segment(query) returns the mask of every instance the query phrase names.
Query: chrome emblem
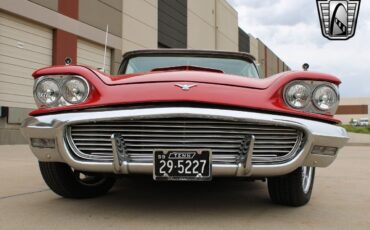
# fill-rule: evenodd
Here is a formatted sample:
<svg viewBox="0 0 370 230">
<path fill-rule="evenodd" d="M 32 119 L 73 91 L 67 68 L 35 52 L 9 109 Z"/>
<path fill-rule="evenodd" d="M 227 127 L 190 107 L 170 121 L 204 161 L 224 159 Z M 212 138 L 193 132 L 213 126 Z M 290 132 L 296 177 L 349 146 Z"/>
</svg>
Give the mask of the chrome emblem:
<svg viewBox="0 0 370 230">
<path fill-rule="evenodd" d="M 323 36 L 331 40 L 346 40 L 354 36 L 356 31 L 357 19 L 359 14 L 360 2 L 362 0 L 317 0 L 317 6 L 319 14 L 321 27 L 322 32 Z"/>
<path fill-rule="evenodd" d="M 186 85 L 179 84 L 175 84 L 175 86 L 176 86 L 182 89 L 182 90 L 187 91 L 194 87 L 198 86 L 196 85 L 188 85 L 184 84 Z"/>
</svg>

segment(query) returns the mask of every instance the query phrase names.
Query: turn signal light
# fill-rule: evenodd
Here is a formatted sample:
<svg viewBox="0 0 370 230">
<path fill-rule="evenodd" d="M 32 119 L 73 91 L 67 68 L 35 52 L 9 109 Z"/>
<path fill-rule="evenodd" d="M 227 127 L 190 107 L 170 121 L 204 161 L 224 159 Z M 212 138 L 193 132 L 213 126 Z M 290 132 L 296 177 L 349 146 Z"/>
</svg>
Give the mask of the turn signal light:
<svg viewBox="0 0 370 230">
<path fill-rule="evenodd" d="M 55 140 L 53 139 L 36 138 L 31 138 L 31 145 L 32 147 L 43 148 L 55 148 Z"/>
<path fill-rule="evenodd" d="M 334 147 L 324 146 L 317 146 L 317 145 L 313 147 L 313 149 L 311 153 L 314 154 L 326 155 L 335 156 L 337 154 L 338 148 Z"/>
</svg>

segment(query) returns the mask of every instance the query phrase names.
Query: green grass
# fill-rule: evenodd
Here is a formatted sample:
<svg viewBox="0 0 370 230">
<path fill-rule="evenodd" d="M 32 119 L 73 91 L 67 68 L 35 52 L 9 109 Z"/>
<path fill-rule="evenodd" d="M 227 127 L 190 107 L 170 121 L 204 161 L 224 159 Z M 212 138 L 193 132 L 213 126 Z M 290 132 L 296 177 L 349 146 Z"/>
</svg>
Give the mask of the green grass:
<svg viewBox="0 0 370 230">
<path fill-rule="evenodd" d="M 344 128 L 349 132 L 365 134 L 370 134 L 370 126 L 364 126 L 358 127 L 360 126 L 344 125 L 340 125 Z"/>
</svg>

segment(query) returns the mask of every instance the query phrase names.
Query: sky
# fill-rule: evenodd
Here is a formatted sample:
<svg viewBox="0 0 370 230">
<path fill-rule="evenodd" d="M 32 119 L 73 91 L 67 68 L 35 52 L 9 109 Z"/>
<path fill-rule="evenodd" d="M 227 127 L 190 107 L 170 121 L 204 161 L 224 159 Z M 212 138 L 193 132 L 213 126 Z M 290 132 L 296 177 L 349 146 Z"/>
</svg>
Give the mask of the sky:
<svg viewBox="0 0 370 230">
<path fill-rule="evenodd" d="M 310 64 L 311 71 L 333 74 L 341 79 L 342 83 L 340 90 L 342 97 L 370 97 L 370 0 L 362 0 L 361 3 L 357 27 L 355 36 L 349 40 L 345 41 L 332 41 L 323 37 L 321 31 L 319 18 L 316 5 L 316 0 L 227 0 L 238 12 L 239 22 L 239 26 L 246 32 L 251 34 L 255 37 L 260 39 L 293 70 L 302 70 L 302 64 L 306 62 Z"/>
</svg>

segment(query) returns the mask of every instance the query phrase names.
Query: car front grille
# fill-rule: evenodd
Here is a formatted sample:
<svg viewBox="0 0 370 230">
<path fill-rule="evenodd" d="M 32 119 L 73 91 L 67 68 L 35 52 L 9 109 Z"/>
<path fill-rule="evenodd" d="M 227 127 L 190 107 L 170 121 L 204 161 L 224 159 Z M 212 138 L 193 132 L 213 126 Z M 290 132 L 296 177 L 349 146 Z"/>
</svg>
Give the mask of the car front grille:
<svg viewBox="0 0 370 230">
<path fill-rule="evenodd" d="M 245 151 L 243 144 L 247 138 L 254 134 L 255 138 L 255 144 L 253 150 L 253 154 L 252 163 L 257 164 L 261 163 L 265 164 L 286 162 L 291 159 L 297 154 L 304 143 L 303 132 L 298 129 L 290 127 L 246 122 L 195 118 L 159 118 L 157 119 L 123 120 L 119 121 L 102 121 L 91 123 L 74 124 L 68 127 L 66 131 L 66 138 L 72 153 L 78 158 L 88 161 L 101 162 L 113 162 L 113 156 L 112 145 L 110 137 L 114 134 L 118 133 L 122 135 L 125 143 L 126 152 L 130 162 L 149 163 L 153 162 L 153 151 L 156 149 L 169 149 L 174 150 L 179 149 L 183 150 L 208 149 L 212 151 L 212 159 L 213 163 L 225 164 L 233 164 L 238 163 L 241 155 L 241 151 Z"/>
</svg>

